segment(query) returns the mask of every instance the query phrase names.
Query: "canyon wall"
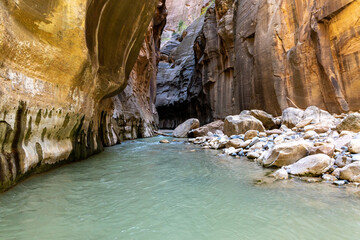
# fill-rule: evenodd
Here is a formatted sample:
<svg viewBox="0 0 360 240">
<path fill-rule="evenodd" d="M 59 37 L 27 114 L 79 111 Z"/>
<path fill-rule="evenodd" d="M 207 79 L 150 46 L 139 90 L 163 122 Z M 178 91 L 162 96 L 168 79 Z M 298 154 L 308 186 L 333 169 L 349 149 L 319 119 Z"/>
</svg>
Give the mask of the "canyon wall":
<svg viewBox="0 0 360 240">
<path fill-rule="evenodd" d="M 240 83 L 241 108 L 261 108 L 275 114 L 280 114 L 281 110 L 289 106 L 297 106 L 304 109 L 311 104 L 333 112 L 342 112 L 350 110 L 358 110 L 360 106 L 359 98 L 360 84 L 360 1 L 356 0 L 318 1 L 313 0 L 299 1 L 266 1 L 262 0 L 252 1 L 240 0 L 235 4 L 236 12 L 234 19 L 236 26 L 235 44 L 236 58 L 236 81 Z"/>
<path fill-rule="evenodd" d="M 207 113 L 207 119 L 220 119 L 232 114 L 236 114 L 245 109 L 263 109 L 275 115 L 280 115 L 283 109 L 293 106 L 305 108 L 311 104 L 335 113 L 360 109 L 359 93 L 360 89 L 360 0 L 321 1 L 309 0 L 302 1 L 292 0 L 217 0 L 206 12 L 203 26 L 197 37 L 188 47 L 192 49 L 195 61 L 191 78 L 202 84 L 198 91 L 198 102 L 207 102 L 206 106 L 198 104 L 198 111 L 186 115 L 190 117 L 197 117 Z M 164 61 L 182 62 L 170 51 L 164 45 L 163 49 L 170 58 Z M 162 102 L 162 112 L 166 112 L 179 102 Z M 160 122 L 170 122 L 167 115 L 162 116 L 159 111 Z M 178 72 L 184 71 L 190 67 L 186 66 Z M 180 41 L 179 46 L 185 44 Z"/>
<path fill-rule="evenodd" d="M 63 163 L 83 159 L 102 150 L 104 146 L 110 146 L 126 139 L 152 135 L 156 125 L 154 103 L 156 67 L 158 56 L 156 50 L 160 45 L 161 29 L 164 25 L 166 12 L 164 1 L 148 0 L 131 1 L 103 0 L 64 0 L 25 0 L 14 1 L 0 0 L 0 147 L 0 190 L 6 190 L 20 180 L 32 174 L 43 171 Z M 153 18 L 155 9 L 157 15 Z"/>
<path fill-rule="evenodd" d="M 171 0 L 167 0 L 166 3 L 167 11 L 168 9 L 167 23 L 162 35 L 163 45 L 166 41 L 170 40 L 171 36 L 175 33 L 179 33 L 193 23 L 205 11 L 207 6 L 211 4 L 211 0 L 176 0 L 178 1 Z"/>
</svg>

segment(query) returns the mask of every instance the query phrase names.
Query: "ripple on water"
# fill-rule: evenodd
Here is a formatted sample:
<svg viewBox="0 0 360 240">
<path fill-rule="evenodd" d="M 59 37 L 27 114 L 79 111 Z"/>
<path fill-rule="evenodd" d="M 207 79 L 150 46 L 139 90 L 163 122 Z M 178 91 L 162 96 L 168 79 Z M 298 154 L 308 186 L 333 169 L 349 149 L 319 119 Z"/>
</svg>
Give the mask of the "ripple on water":
<svg viewBox="0 0 360 240">
<path fill-rule="evenodd" d="M 311 184 L 295 179 L 254 185 L 255 180 L 264 178 L 266 171 L 252 162 L 225 156 L 219 157 L 217 151 L 197 149 L 194 153 L 195 146 L 174 142 L 170 144 L 159 144 L 161 137 L 127 142 L 121 145 L 106 149 L 103 153 L 84 161 L 66 166 L 46 174 L 32 178 L 6 193 L 0 196 L 0 239 L 7 239 L 157 239 L 204 239 L 208 240 L 249 239 L 351 239 L 360 234 L 360 199 L 350 193 L 349 188 L 339 188 L 331 185 L 315 183 Z"/>
</svg>

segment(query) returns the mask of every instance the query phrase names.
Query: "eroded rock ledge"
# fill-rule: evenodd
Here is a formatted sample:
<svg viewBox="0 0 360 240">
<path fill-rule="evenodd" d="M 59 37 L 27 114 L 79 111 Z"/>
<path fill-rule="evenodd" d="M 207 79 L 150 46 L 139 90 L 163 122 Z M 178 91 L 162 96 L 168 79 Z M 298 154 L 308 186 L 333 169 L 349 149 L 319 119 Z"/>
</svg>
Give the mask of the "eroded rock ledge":
<svg viewBox="0 0 360 240">
<path fill-rule="evenodd" d="M 83 159 L 102 150 L 104 146 L 111 146 L 125 139 L 152 136 L 156 125 L 156 111 L 154 107 L 157 57 L 156 49 L 160 46 L 159 40 L 166 16 L 164 1 L 149 0 L 129 1 L 105 0 L 93 1 L 74 0 L 68 1 L 49 0 L 17 1 L 0 0 L 0 147 L 0 191 L 6 190 L 28 175 L 46 170 L 62 163 Z"/>
</svg>

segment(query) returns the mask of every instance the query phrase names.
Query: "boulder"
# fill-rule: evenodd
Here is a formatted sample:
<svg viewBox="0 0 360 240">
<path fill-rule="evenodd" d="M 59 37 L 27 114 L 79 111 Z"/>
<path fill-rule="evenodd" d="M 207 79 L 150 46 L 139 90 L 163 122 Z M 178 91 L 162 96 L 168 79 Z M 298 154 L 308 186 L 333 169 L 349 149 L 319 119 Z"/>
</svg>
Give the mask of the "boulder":
<svg viewBox="0 0 360 240">
<path fill-rule="evenodd" d="M 160 139 L 160 143 L 167 144 L 171 142 L 165 139 L 161 140 Z"/>
<path fill-rule="evenodd" d="M 340 179 L 347 180 L 353 182 L 360 182 L 360 162 L 358 161 L 355 162 L 350 164 L 339 170 L 339 177 Z"/>
<path fill-rule="evenodd" d="M 264 132 L 266 130 L 265 129 L 261 121 L 252 116 L 243 114 L 239 115 L 229 116 L 225 118 L 224 125 L 224 133 L 229 136 L 234 135 L 244 134 L 245 133 L 249 130 L 256 130 L 260 132 Z"/>
<path fill-rule="evenodd" d="M 323 154 L 318 154 L 309 156 L 306 157 L 301 159 L 295 163 L 285 167 L 286 170 L 289 174 L 303 176 L 318 176 L 328 171 L 332 164 L 333 164 L 333 160 L 327 155 Z"/>
<path fill-rule="evenodd" d="M 312 131 L 307 131 L 304 136 L 304 139 L 313 139 L 319 136 L 318 135 L 315 131 L 310 130 Z"/>
<path fill-rule="evenodd" d="M 344 155 L 338 155 L 335 160 L 335 165 L 341 168 L 347 166 L 345 165 L 349 165 L 352 161 L 352 159 Z"/>
<path fill-rule="evenodd" d="M 334 154 L 335 149 L 335 145 L 331 143 L 325 143 L 319 142 L 321 143 L 315 143 L 313 148 L 311 150 L 309 154 L 311 155 L 320 154 L 324 154 L 330 156 L 328 157 L 332 157 Z"/>
<path fill-rule="evenodd" d="M 190 119 L 188 119 L 188 120 L 181 124 L 174 130 L 173 135 L 174 137 L 181 138 L 187 137 L 189 131 L 193 129 L 199 128 L 200 124 L 199 120 L 194 118 Z"/>
<path fill-rule="evenodd" d="M 304 111 L 303 118 L 306 119 L 312 119 L 312 122 L 315 123 L 335 123 L 336 121 L 335 117 L 333 116 L 328 112 L 324 110 L 322 110 L 315 106 L 310 106 Z"/>
<path fill-rule="evenodd" d="M 340 176 L 340 174 L 341 168 L 337 168 L 330 174 L 333 176 L 337 178 L 338 180 Z"/>
<path fill-rule="evenodd" d="M 356 154 L 360 153 L 360 139 L 352 139 L 349 144 L 349 151 L 354 154 Z"/>
<path fill-rule="evenodd" d="M 303 120 L 304 111 L 300 109 L 289 107 L 291 108 L 287 108 L 283 111 L 282 118 L 282 124 L 286 125 L 287 127 L 292 128 L 294 127 Z"/>
<path fill-rule="evenodd" d="M 359 132 L 360 130 L 360 114 L 358 113 L 351 113 L 353 114 L 349 114 L 341 123 L 337 125 L 336 129 L 340 132 L 345 130 L 348 131 Z"/>
<path fill-rule="evenodd" d="M 295 141 L 291 142 L 281 143 L 277 145 L 276 145 L 267 152 L 264 156 L 263 161 L 263 165 L 266 167 L 280 167 L 289 165 L 294 163 L 306 156 L 313 146 L 309 142 L 303 141 Z"/>
<path fill-rule="evenodd" d="M 231 148 L 225 148 L 223 151 L 224 153 L 228 155 L 232 155 L 237 153 L 237 150 L 233 147 L 229 147 Z"/>
<path fill-rule="evenodd" d="M 251 115 L 262 122 L 264 127 L 267 129 L 271 129 L 276 128 L 276 124 L 274 119 L 272 115 L 264 111 L 260 110 L 251 110 L 250 112 L 250 116 Z"/>
<path fill-rule="evenodd" d="M 250 159 L 256 159 L 260 157 L 260 154 L 257 152 L 253 152 L 255 151 L 248 153 L 247 158 Z"/>
<path fill-rule="evenodd" d="M 340 149 L 345 146 L 347 147 L 350 143 L 352 139 L 352 135 L 345 135 L 339 138 L 334 142 L 335 146 L 336 149 Z"/>
<path fill-rule="evenodd" d="M 250 130 L 246 132 L 245 135 L 244 140 L 247 141 L 245 140 L 250 140 L 258 136 L 259 135 L 259 131 L 255 130 Z"/>
<path fill-rule="evenodd" d="M 242 144 L 244 141 L 241 139 L 237 138 L 235 139 L 231 139 L 226 145 L 227 148 L 233 147 L 236 148 L 240 148 Z"/>
<path fill-rule="evenodd" d="M 311 118 L 307 118 L 301 121 L 297 124 L 296 125 L 295 127 L 298 128 L 303 128 L 307 126 L 312 123 L 313 119 Z"/>
<path fill-rule="evenodd" d="M 194 129 L 190 131 L 190 135 L 191 134 L 195 137 L 207 136 L 208 132 L 215 134 L 216 131 L 219 130 L 223 131 L 224 127 L 224 123 L 222 120 L 218 120 L 205 125 L 199 128 Z"/>
<path fill-rule="evenodd" d="M 209 142 L 209 144 L 210 148 L 215 149 L 220 149 L 225 148 L 226 144 L 230 141 L 225 137 L 220 137 L 222 138 L 215 138 Z"/>
<path fill-rule="evenodd" d="M 282 168 L 278 170 L 274 173 L 272 175 L 275 179 L 280 180 L 284 180 L 288 179 L 288 172 L 283 168 Z"/>
</svg>

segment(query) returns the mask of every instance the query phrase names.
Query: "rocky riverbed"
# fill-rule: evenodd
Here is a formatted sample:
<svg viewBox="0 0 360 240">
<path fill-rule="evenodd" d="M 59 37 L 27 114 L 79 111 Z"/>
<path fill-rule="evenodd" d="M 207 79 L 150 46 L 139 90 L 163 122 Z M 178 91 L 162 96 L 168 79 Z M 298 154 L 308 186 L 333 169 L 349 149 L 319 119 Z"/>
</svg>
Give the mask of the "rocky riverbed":
<svg viewBox="0 0 360 240">
<path fill-rule="evenodd" d="M 341 186 L 348 184 L 357 186 L 360 182 L 360 113 L 352 113 L 336 115 L 312 106 L 304 110 L 296 108 L 288 108 L 284 110 L 282 116 L 275 117 L 261 110 L 242 111 L 239 115 L 225 117 L 225 121 L 219 120 L 199 128 L 196 119 L 189 120 L 179 126 L 175 131 L 179 135 L 188 134 L 190 143 L 201 145 L 203 149 L 216 149 L 223 152 L 220 154 L 230 155 L 237 158 L 244 157 L 266 168 L 274 169 L 269 176 L 276 180 L 284 180 L 294 177 L 300 177 L 309 182 L 325 181 Z"/>
</svg>

